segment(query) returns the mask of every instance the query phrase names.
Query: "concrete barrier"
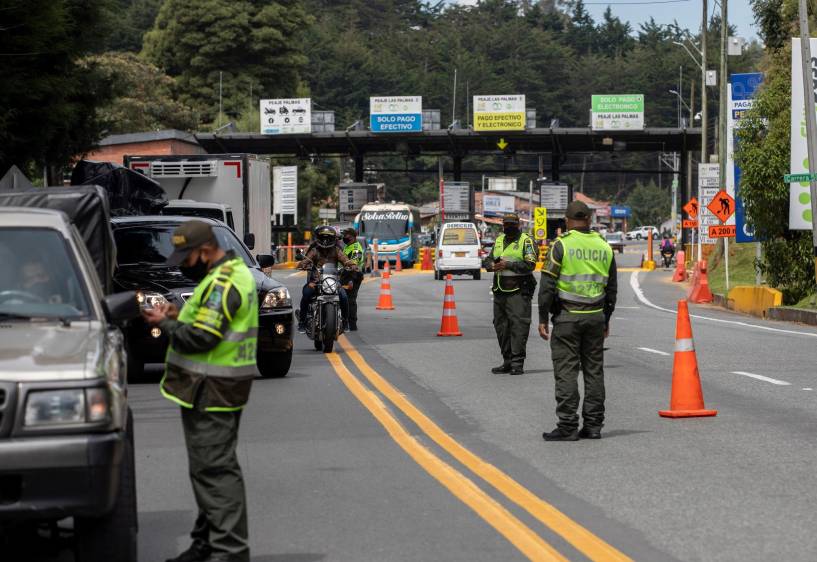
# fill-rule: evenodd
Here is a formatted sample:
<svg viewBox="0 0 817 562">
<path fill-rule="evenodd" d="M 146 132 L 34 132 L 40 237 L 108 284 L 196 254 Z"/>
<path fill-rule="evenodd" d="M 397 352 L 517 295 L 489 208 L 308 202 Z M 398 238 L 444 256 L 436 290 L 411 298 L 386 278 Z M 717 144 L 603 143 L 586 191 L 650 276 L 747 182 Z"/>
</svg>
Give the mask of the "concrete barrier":
<svg viewBox="0 0 817 562">
<path fill-rule="evenodd" d="M 792 307 L 777 307 L 768 309 L 767 319 L 793 322 L 797 322 L 805 324 L 817 326 L 817 311 L 813 310 L 800 309 Z"/>
<path fill-rule="evenodd" d="M 733 305 L 733 309 L 738 312 L 746 313 L 766 319 L 769 308 L 781 306 L 783 296 L 780 291 L 772 288 L 759 286 L 737 286 L 730 290 L 728 294 L 728 299 Z"/>
</svg>

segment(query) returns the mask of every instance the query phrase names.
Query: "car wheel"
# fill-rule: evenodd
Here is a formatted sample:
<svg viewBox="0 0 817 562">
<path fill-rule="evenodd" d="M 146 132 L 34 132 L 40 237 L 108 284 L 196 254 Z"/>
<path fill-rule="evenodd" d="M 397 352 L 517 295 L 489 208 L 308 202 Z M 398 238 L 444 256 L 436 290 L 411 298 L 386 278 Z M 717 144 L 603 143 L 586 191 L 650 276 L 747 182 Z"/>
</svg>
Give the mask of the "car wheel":
<svg viewBox="0 0 817 562">
<path fill-rule="evenodd" d="M 641 234 L 639 233 L 640 234 L 636 234 L 635 238 L 637 239 L 635 240 L 641 240 L 642 238 Z"/>
<path fill-rule="evenodd" d="M 258 356 L 257 364 L 261 375 L 265 378 L 280 378 L 286 376 L 291 366 L 293 352 L 291 350 L 286 352 L 278 352 L 266 353 Z"/>
<path fill-rule="evenodd" d="M 475 270 L 473 273 L 473 279 L 479 281 L 477 280 L 481 280 L 481 270 Z"/>
<path fill-rule="evenodd" d="M 78 562 L 108 562 L 114 560 L 125 562 L 137 562 L 137 537 L 138 529 L 133 446 L 130 434 L 123 444 L 123 454 L 120 467 L 119 486 L 114 507 L 107 515 L 97 518 L 75 518 L 75 529 L 77 557 Z M 134 431 L 131 424 L 127 432 Z"/>
</svg>

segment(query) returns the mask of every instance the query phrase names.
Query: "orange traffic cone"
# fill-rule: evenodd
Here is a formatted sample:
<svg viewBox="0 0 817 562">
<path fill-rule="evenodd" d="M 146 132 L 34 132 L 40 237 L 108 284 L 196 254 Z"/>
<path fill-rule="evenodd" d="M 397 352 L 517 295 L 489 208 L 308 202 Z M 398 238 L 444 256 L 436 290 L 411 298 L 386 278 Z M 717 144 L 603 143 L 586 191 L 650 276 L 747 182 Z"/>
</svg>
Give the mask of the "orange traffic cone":
<svg viewBox="0 0 817 562">
<path fill-rule="evenodd" d="M 459 329 L 454 296 L 453 278 L 451 274 L 446 274 L 446 281 L 442 317 L 440 330 L 436 336 L 463 336 Z"/>
<path fill-rule="evenodd" d="M 688 303 L 684 300 L 679 300 L 676 327 L 676 340 L 674 358 L 670 409 L 659 411 L 659 416 L 672 418 L 689 417 L 704 417 L 717 415 L 717 411 L 705 409 L 701 384 L 688 309 Z"/>
<path fill-rule="evenodd" d="M 687 280 L 687 273 L 685 263 L 685 252 L 682 250 L 676 253 L 676 267 L 672 279 L 673 282 L 682 282 Z"/>
<path fill-rule="evenodd" d="M 386 267 L 383 272 L 381 282 L 381 289 L 378 303 L 376 307 L 377 310 L 394 310 L 391 291 L 390 280 L 390 276 L 388 266 L 388 260 L 386 263 Z"/>
<path fill-rule="evenodd" d="M 396 256 L 395 272 L 402 272 L 403 268 L 402 267 L 402 260 L 399 254 L 399 252 Z"/>
<path fill-rule="evenodd" d="M 429 271 L 433 270 L 433 265 L 431 257 L 431 252 L 430 248 L 426 247 L 423 250 L 422 271 Z"/>
<path fill-rule="evenodd" d="M 714 298 L 709 287 L 707 272 L 707 261 L 705 260 L 698 261 L 697 274 L 693 279 L 693 283 L 688 296 L 688 301 L 696 304 L 713 302 Z"/>
</svg>

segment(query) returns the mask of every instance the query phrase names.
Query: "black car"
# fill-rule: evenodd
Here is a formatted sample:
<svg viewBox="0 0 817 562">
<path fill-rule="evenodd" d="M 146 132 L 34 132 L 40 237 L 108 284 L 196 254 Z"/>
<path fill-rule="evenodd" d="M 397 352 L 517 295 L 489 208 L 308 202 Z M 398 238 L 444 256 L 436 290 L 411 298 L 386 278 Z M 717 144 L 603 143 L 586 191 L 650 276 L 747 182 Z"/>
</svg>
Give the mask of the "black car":
<svg viewBox="0 0 817 562">
<path fill-rule="evenodd" d="M 167 301 L 181 307 L 194 291 L 196 283 L 184 276 L 178 268 L 165 266 L 166 257 L 172 252 L 172 232 L 180 224 L 192 218 L 177 216 L 136 216 L 113 218 L 112 224 L 117 250 L 117 266 L 113 281 L 117 291 L 137 290 L 141 305 L 148 308 Z M 256 260 L 231 229 L 220 221 L 198 218 L 211 224 L 220 246 L 226 250 L 232 250 L 244 260 L 255 278 L 259 295 L 259 326 L 257 360 L 260 373 L 266 377 L 284 377 L 290 368 L 293 346 L 293 312 L 291 296 L 284 285 L 264 273 L 261 268 L 272 266 L 274 258 L 268 255 L 258 255 Z M 125 334 L 128 347 L 128 371 L 131 377 L 143 371 L 144 363 L 164 363 L 168 340 L 159 328 L 150 327 L 140 319 L 131 323 Z"/>
</svg>

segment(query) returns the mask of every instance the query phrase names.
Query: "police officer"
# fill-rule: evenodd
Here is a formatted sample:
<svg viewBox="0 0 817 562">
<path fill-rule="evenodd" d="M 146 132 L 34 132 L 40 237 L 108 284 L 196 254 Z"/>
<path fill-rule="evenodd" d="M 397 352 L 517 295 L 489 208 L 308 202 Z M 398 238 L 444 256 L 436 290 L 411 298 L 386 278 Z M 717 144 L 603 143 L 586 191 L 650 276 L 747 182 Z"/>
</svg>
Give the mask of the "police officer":
<svg viewBox="0 0 817 562">
<path fill-rule="evenodd" d="M 503 359 L 502 365 L 492 368 L 493 374 L 523 375 L 526 347 L 531 321 L 531 301 L 535 290 L 536 282 L 533 273 L 538 257 L 533 241 L 527 234 L 521 232 L 519 217 L 514 213 L 504 215 L 503 222 L 503 234 L 497 238 L 491 254 L 483 263 L 486 270 L 495 272 L 492 286 L 494 325 Z"/>
<path fill-rule="evenodd" d="M 250 560 L 245 489 L 236 449 L 241 412 L 248 399 L 253 378 L 258 374 L 256 363 L 256 343 L 258 323 L 258 303 L 255 280 L 241 257 L 220 248 L 210 224 L 191 219 L 174 230 L 172 241 L 175 249 L 166 262 L 170 266 L 179 266 L 184 275 L 198 282 L 198 286 L 179 312 L 173 305 L 158 306 L 143 313 L 146 322 L 160 327 L 170 340 L 165 373 L 160 385 L 161 395 L 180 406 L 192 485 L 199 512 L 191 535 L 193 542 L 189 549 L 167 562 L 246 562 Z"/>
<path fill-rule="evenodd" d="M 539 335 L 546 340 L 550 339 L 555 379 L 556 412 L 558 419 L 558 428 L 542 436 L 547 441 L 575 441 L 580 438 L 599 439 L 604 420 L 604 400 L 603 343 L 608 334 L 610 319 L 615 307 L 617 290 L 617 272 L 613 251 L 603 237 L 589 229 L 591 213 L 587 205 L 579 201 L 572 201 L 566 211 L 568 232 L 555 241 L 549 253 L 548 263 L 543 270 L 539 295 Z M 584 379 L 583 428 L 578 430 L 579 417 L 577 412 L 579 404 L 578 375 L 580 368 Z M 548 329 L 548 315 L 553 317 L 552 335 Z"/>
<path fill-rule="evenodd" d="M 365 258 L 365 253 L 363 247 L 357 239 L 357 231 L 350 227 L 343 231 L 344 253 L 347 258 L 356 264 L 358 268 L 357 271 L 345 269 L 342 274 L 341 281 L 347 293 L 348 307 L 348 321 L 350 331 L 357 331 L 357 295 L 363 280 L 363 274 Z"/>
</svg>

